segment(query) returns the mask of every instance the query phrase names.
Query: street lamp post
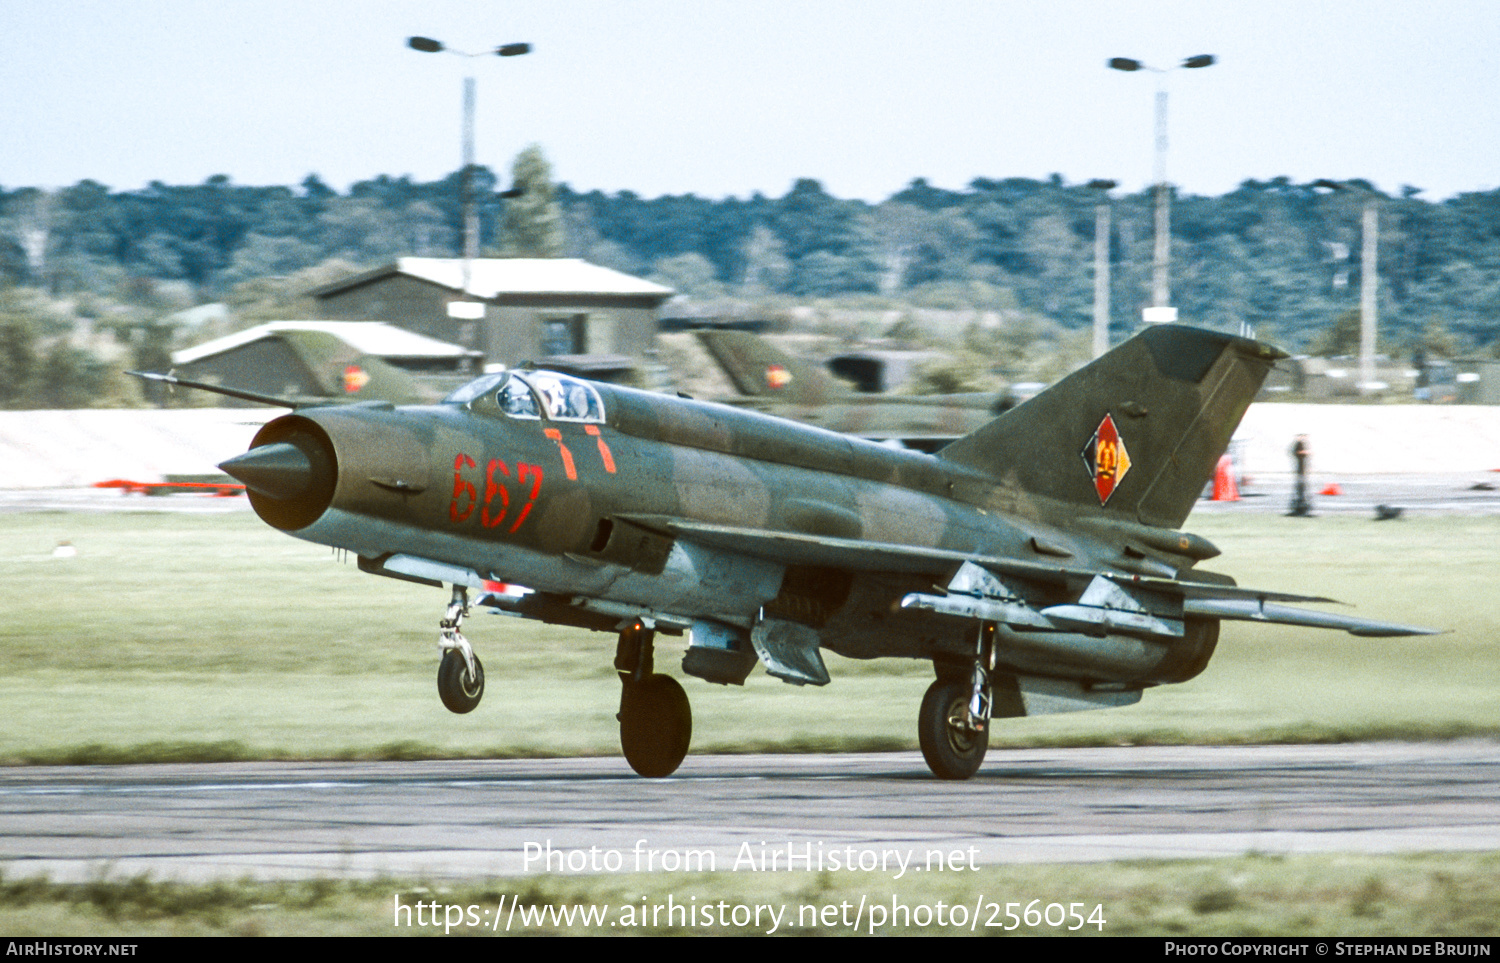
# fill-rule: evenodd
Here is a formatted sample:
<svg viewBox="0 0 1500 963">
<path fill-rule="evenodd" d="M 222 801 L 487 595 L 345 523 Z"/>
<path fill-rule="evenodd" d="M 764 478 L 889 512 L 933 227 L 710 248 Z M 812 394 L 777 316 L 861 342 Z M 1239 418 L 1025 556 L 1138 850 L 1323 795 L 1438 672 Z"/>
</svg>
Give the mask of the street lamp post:
<svg viewBox="0 0 1500 963">
<path fill-rule="evenodd" d="M 473 174 L 475 165 L 474 130 L 475 96 L 475 83 L 473 75 L 464 77 L 461 186 L 463 197 L 464 242 L 463 251 L 463 288 L 467 294 L 470 282 L 472 261 L 478 257 L 479 239 L 479 226 L 473 188 Z M 409 37 L 407 47 L 425 53 L 450 53 L 468 58 L 487 56 L 511 57 L 525 55 L 531 51 L 530 43 L 512 43 L 475 52 L 460 51 L 446 46 L 440 41 L 424 37 Z"/>
<path fill-rule="evenodd" d="M 1362 238 L 1360 311 L 1361 315 L 1360 362 L 1361 394 L 1369 393 L 1375 389 L 1375 370 L 1374 363 L 1377 317 L 1377 280 L 1378 208 L 1373 198 L 1367 196 L 1362 215 Z"/>
<path fill-rule="evenodd" d="M 1155 158 L 1154 171 L 1155 239 L 1153 261 L 1152 307 L 1143 312 L 1143 320 L 1150 322 L 1176 321 L 1176 311 L 1170 307 L 1170 191 L 1166 175 L 1167 135 L 1167 93 L 1165 83 L 1165 74 L 1176 69 L 1197 69 L 1210 66 L 1216 62 L 1214 55 L 1191 56 L 1172 68 L 1156 68 L 1130 58 L 1116 57 L 1106 62 L 1109 68 L 1127 72 L 1144 70 L 1157 74 L 1157 88 L 1155 98 Z"/>
<path fill-rule="evenodd" d="M 1363 205 L 1361 222 L 1362 244 L 1361 248 L 1360 321 L 1360 369 L 1358 391 L 1362 396 L 1376 390 L 1374 359 L 1377 327 L 1378 243 L 1378 202 L 1376 193 L 1353 183 L 1319 179 L 1312 186 L 1334 190 L 1355 192 L 1363 196 Z"/>
<path fill-rule="evenodd" d="M 1098 192 L 1099 198 L 1095 210 L 1095 254 L 1093 328 L 1093 357 L 1098 358 L 1108 351 L 1109 341 L 1109 324 L 1111 311 L 1110 292 L 1110 262 L 1111 212 L 1108 192 L 1118 185 L 1114 180 L 1094 179 L 1085 186 Z"/>
</svg>

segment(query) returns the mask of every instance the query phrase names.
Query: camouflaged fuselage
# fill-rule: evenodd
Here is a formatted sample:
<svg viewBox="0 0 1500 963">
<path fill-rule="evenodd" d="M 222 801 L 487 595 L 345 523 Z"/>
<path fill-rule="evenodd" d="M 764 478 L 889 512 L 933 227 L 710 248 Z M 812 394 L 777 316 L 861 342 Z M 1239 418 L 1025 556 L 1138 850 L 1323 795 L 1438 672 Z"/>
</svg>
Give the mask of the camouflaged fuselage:
<svg viewBox="0 0 1500 963">
<path fill-rule="evenodd" d="M 991 711 L 964 697 L 993 692 L 995 717 L 1130 704 L 1148 686 L 1189 680 L 1208 665 L 1222 621 L 1276 622 L 1377 636 L 1421 634 L 1430 630 L 1281 605 L 1327 599 L 1236 587 L 1231 579 L 1194 568 L 1219 553 L 1207 540 L 1179 531 L 1279 350 L 1247 339 L 1177 326 L 1152 328 L 932 455 L 901 450 L 739 408 L 603 385 L 544 371 L 484 375 L 434 406 L 396 408 L 382 403 L 302 410 L 266 424 L 249 451 L 220 466 L 245 483 L 262 519 L 296 537 L 356 552 L 361 570 L 455 589 L 441 633 L 450 656 L 468 645 L 455 633 L 468 587 L 483 591 L 484 604 L 524 618 L 619 633 L 615 667 L 654 692 L 642 630 L 690 633 L 683 672 L 717 683 L 742 683 L 758 660 L 771 675 L 799 685 L 829 682 L 821 648 L 858 658 L 893 656 L 932 659 L 938 679 L 923 708 L 925 740 L 964 739 Z"/>
<path fill-rule="evenodd" d="M 971 645 L 968 627 L 901 611 L 896 603 L 906 592 L 928 588 L 943 574 L 925 562 L 912 571 L 850 572 L 815 559 L 781 558 L 704 545 L 672 535 L 668 520 L 842 541 L 861 541 L 972 554 L 1102 565 L 1118 550 L 1047 523 L 1038 515 L 1000 516 L 994 480 L 962 465 L 720 405 L 599 384 L 605 415 L 598 423 L 508 416 L 491 393 L 462 404 L 392 409 L 384 406 L 305 410 L 267 424 L 254 445 L 311 437 L 333 467 L 331 485 L 304 500 L 295 516 L 252 491 L 252 501 L 267 521 L 301 538 L 354 551 L 366 559 L 407 554 L 471 571 L 482 581 L 512 583 L 562 598 L 617 604 L 621 613 L 749 626 L 765 611 L 814 626 L 826 647 L 860 657 L 895 655 L 926 657 Z"/>
</svg>

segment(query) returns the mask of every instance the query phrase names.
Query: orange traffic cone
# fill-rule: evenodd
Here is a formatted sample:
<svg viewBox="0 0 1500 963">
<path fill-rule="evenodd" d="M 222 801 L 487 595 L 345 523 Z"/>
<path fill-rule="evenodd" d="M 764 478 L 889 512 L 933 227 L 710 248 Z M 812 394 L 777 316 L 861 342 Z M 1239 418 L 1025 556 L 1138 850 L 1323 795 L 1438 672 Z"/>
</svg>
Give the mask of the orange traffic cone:
<svg viewBox="0 0 1500 963">
<path fill-rule="evenodd" d="M 1239 501 L 1240 497 L 1234 477 L 1232 457 L 1226 453 L 1219 460 L 1215 469 L 1212 501 Z"/>
</svg>

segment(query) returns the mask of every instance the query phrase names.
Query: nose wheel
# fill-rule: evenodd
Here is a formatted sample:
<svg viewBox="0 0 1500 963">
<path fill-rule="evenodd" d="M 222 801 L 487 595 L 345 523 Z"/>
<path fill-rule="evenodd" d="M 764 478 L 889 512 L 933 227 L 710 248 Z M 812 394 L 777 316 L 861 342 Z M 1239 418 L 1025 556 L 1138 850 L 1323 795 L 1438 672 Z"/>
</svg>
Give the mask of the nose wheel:
<svg viewBox="0 0 1500 963">
<path fill-rule="evenodd" d="M 463 586 L 454 584 L 452 599 L 440 624 L 439 648 L 443 651 L 437 678 L 439 695 L 445 707 L 457 714 L 469 713 L 480 704 L 484 690 L 484 674 L 481 662 L 460 630 L 463 619 L 468 614 L 467 589 Z"/>
<path fill-rule="evenodd" d="M 627 762 L 636 773 L 647 778 L 663 778 L 674 773 L 685 757 L 691 743 L 692 721 L 690 702 L 681 685 L 673 677 L 654 673 L 653 654 L 654 632 L 637 622 L 621 633 L 614 664 L 622 680 L 621 706 L 618 715 L 622 750 Z"/>
<path fill-rule="evenodd" d="M 472 671 L 459 651 L 451 650 L 444 654 L 439 666 L 437 683 L 440 697 L 445 707 L 456 714 L 467 714 L 479 705 L 484 691 L 484 673 L 482 664 L 477 656 L 472 656 Z"/>
</svg>

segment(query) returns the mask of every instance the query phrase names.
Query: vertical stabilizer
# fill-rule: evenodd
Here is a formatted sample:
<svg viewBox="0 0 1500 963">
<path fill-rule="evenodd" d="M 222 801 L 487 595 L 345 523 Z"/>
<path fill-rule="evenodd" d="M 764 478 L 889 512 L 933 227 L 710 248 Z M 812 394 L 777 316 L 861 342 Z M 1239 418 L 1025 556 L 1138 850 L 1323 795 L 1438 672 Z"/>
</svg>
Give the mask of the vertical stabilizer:
<svg viewBox="0 0 1500 963">
<path fill-rule="evenodd" d="M 1149 328 L 1001 417 L 939 451 L 939 457 L 992 474 L 1000 484 L 1043 498 L 1066 503 L 1077 511 L 1110 515 L 1174 529 L 1184 522 L 1269 369 L 1285 353 L 1257 341 L 1176 325 Z"/>
<path fill-rule="evenodd" d="M 823 405 L 839 400 L 850 391 L 820 365 L 789 355 L 758 335 L 745 331 L 721 329 L 706 329 L 693 332 L 733 382 L 737 391 L 747 396 L 771 398 L 796 405 Z"/>
</svg>

